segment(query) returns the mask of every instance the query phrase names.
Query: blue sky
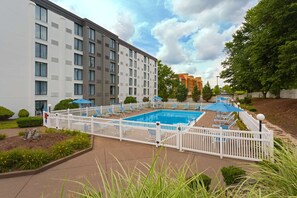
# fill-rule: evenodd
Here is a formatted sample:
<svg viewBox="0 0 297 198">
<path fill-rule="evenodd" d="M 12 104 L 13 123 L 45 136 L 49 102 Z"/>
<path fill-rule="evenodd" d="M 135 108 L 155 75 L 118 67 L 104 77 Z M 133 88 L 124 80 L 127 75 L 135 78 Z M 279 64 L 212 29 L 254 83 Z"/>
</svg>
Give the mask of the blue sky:
<svg viewBox="0 0 297 198">
<path fill-rule="evenodd" d="M 216 77 L 222 69 L 221 64 L 225 57 L 223 50 L 225 42 L 229 41 L 242 22 L 246 11 L 257 4 L 257 0 L 51 0 L 51 1 L 83 18 L 87 18 L 118 35 L 122 39 L 130 43 L 156 57 L 169 66 L 177 73 L 186 72 L 196 76 L 201 76 L 205 84 L 208 80 L 213 87 L 216 83 Z M 220 79 L 218 84 L 223 85 L 223 80 Z"/>
</svg>

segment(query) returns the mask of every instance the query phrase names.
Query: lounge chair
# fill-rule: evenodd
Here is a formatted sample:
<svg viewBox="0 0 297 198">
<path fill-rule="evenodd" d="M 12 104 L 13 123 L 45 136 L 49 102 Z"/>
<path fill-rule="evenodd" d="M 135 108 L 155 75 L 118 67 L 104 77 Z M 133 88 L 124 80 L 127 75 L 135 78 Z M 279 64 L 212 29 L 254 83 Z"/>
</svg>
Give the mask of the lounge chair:
<svg viewBox="0 0 297 198">
<path fill-rule="evenodd" d="M 108 111 L 108 115 L 119 115 L 119 113 L 114 112 L 112 108 L 108 108 L 107 111 Z"/>
<path fill-rule="evenodd" d="M 140 105 L 139 103 L 138 108 L 139 110 L 143 110 L 144 109 L 141 103 Z"/>
<path fill-rule="evenodd" d="M 134 109 L 133 105 L 130 105 L 129 107 L 131 111 L 135 111 L 135 107 Z"/>
<path fill-rule="evenodd" d="M 102 112 L 98 109 L 94 110 L 97 112 L 93 114 L 93 117 L 107 117 L 110 116 L 106 114 L 102 114 Z"/>
<path fill-rule="evenodd" d="M 215 122 L 218 122 L 222 124 L 226 125 L 232 121 L 234 120 L 235 115 L 234 114 L 229 117 L 225 117 L 217 118 L 214 119 Z"/>
<path fill-rule="evenodd" d="M 177 108 L 177 104 L 173 103 L 175 104 L 172 104 L 172 107 L 170 108 L 175 109 Z"/>
<path fill-rule="evenodd" d="M 128 113 L 122 105 L 120 108 L 120 113 Z"/>
<path fill-rule="evenodd" d="M 187 104 L 189 103 L 185 104 L 183 109 L 185 110 L 189 109 L 189 104 Z"/>
<path fill-rule="evenodd" d="M 194 110 L 200 110 L 201 106 L 198 104 L 196 104 Z"/>
<path fill-rule="evenodd" d="M 234 125 L 236 124 L 237 119 L 236 119 L 229 125 L 221 125 L 219 126 L 223 129 L 229 129 Z"/>
</svg>

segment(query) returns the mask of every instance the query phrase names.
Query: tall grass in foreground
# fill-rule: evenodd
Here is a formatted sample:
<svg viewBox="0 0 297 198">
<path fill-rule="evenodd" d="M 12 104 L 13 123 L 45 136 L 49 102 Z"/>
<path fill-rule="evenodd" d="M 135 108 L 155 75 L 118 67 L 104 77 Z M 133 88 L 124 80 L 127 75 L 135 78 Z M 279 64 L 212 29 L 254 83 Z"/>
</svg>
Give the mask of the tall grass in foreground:
<svg viewBox="0 0 297 198">
<path fill-rule="evenodd" d="M 290 145 L 282 146 L 278 144 L 275 150 L 274 162 L 270 162 L 266 161 L 249 165 L 254 171 L 249 173 L 246 179 L 238 185 L 225 187 L 219 183 L 208 191 L 199 174 L 192 172 L 186 164 L 177 170 L 164 164 L 158 167 L 158 157 L 155 158 L 151 165 L 145 164 L 141 164 L 145 168 L 144 172 L 136 167 L 131 173 L 126 172 L 124 168 L 120 163 L 122 173 L 112 170 L 109 174 L 104 171 L 102 167 L 98 164 L 100 176 L 101 187 L 97 188 L 88 183 L 84 183 L 76 181 L 71 181 L 79 184 L 82 190 L 79 192 L 71 192 L 74 196 L 86 198 L 109 197 L 158 197 L 171 197 L 175 198 L 182 197 L 203 197 L 217 197 L 221 198 L 242 197 L 249 197 L 253 198 L 262 197 L 292 197 L 297 196 L 297 147 Z M 189 184 L 195 180 L 196 188 Z M 189 174 L 194 176 L 187 180 Z"/>
</svg>

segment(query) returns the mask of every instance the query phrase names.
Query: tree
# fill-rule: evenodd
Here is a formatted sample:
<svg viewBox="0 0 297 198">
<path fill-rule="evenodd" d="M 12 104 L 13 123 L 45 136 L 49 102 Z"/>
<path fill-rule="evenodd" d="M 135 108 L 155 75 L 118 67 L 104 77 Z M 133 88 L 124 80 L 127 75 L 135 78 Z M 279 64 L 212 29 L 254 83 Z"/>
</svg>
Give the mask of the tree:
<svg viewBox="0 0 297 198">
<path fill-rule="evenodd" d="M 79 108 L 79 105 L 71 102 L 75 101 L 72 99 L 65 99 L 60 101 L 59 102 L 59 103 L 55 105 L 54 110 L 59 110 L 72 109 Z"/>
<path fill-rule="evenodd" d="M 176 95 L 177 101 L 182 102 L 186 100 L 187 99 L 188 91 L 188 89 L 184 86 L 186 85 L 181 84 L 177 87 L 177 91 Z"/>
<path fill-rule="evenodd" d="M 192 98 L 194 102 L 197 102 L 200 98 L 200 91 L 198 89 L 197 85 L 195 85 L 192 92 Z"/>
<path fill-rule="evenodd" d="M 228 94 L 233 94 L 234 92 L 230 86 L 228 85 L 224 85 L 222 88 L 222 90 L 226 92 Z"/>
<path fill-rule="evenodd" d="M 203 99 L 207 102 L 211 99 L 212 95 L 212 91 L 209 83 L 208 81 L 204 87 L 203 87 L 202 91 L 202 95 Z"/>
<path fill-rule="evenodd" d="M 167 101 L 168 97 L 174 98 L 176 94 L 177 87 L 180 83 L 179 82 L 178 75 L 174 73 L 170 67 L 161 63 L 161 61 L 158 61 L 158 90 L 159 96 L 163 98 L 163 100 Z"/>
<path fill-rule="evenodd" d="M 213 93 L 213 95 L 220 95 L 221 91 L 220 93 L 220 89 L 218 85 L 216 85 L 212 91 Z"/>
<path fill-rule="evenodd" d="M 233 40 L 227 43 L 225 49 L 227 56 L 226 60 L 221 64 L 224 68 L 220 76 L 234 88 L 238 90 L 257 91 L 262 91 L 264 99 L 268 91 L 272 91 L 277 94 L 284 88 L 293 87 L 297 80 L 297 61 L 296 57 L 297 45 L 297 32 L 296 34 L 297 25 L 296 21 L 297 15 L 297 4 L 295 0 L 288 0 L 284 1 L 278 0 L 260 0 L 256 6 L 248 11 L 245 17 L 245 21 L 242 26 L 233 36 Z"/>
</svg>

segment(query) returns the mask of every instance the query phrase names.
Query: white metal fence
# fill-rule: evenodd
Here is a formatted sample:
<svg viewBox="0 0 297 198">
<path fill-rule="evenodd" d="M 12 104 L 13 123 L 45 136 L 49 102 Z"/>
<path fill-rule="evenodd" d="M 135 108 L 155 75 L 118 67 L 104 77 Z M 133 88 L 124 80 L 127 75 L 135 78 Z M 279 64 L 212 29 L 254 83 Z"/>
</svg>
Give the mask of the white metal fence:
<svg viewBox="0 0 297 198">
<path fill-rule="evenodd" d="M 224 157 L 255 161 L 266 160 L 271 160 L 273 157 L 273 133 L 269 132 L 226 130 L 210 128 L 183 126 L 185 125 L 170 125 L 158 123 L 137 122 L 119 119 L 110 119 L 89 117 L 77 115 L 73 115 L 75 109 L 70 114 L 66 114 L 62 111 L 53 113 L 47 113 L 47 119 L 44 118 L 44 125 L 50 128 L 77 130 L 90 134 L 105 137 L 159 146 L 163 146 L 177 149 L 209 154 Z"/>
</svg>

